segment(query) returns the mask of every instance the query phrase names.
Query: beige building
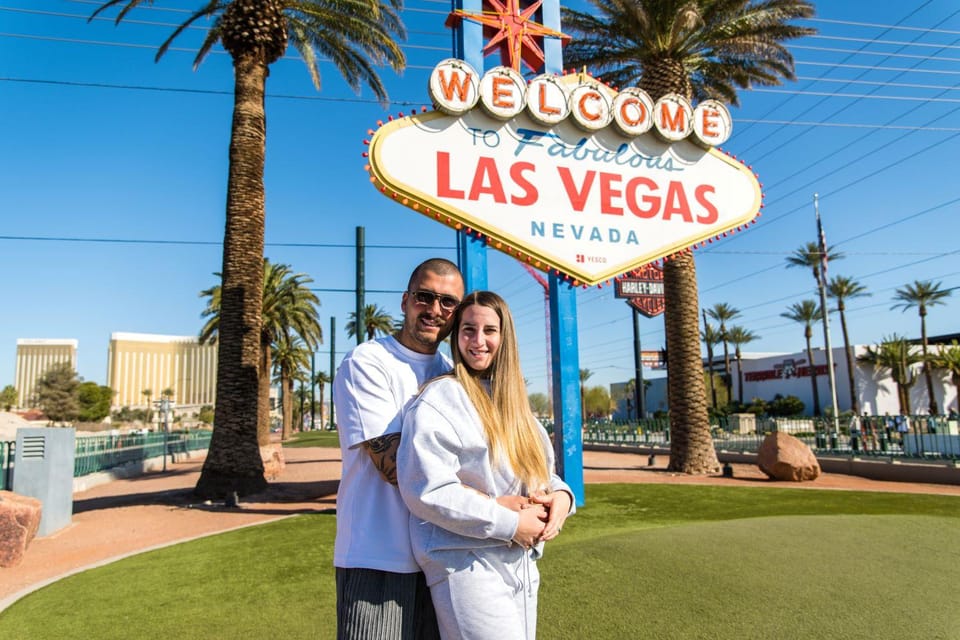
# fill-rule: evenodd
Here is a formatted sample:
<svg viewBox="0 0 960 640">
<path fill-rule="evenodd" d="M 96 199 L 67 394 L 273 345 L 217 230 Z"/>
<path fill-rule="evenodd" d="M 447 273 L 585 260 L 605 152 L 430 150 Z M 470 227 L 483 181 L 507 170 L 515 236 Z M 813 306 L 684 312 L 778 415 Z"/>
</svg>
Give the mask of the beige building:
<svg viewBox="0 0 960 640">
<path fill-rule="evenodd" d="M 34 406 L 33 398 L 37 382 L 51 366 L 65 362 L 69 363 L 75 371 L 77 367 L 77 355 L 78 341 L 74 339 L 18 339 L 16 345 L 16 360 L 15 385 L 18 395 L 17 405 L 21 408 L 29 408 Z"/>
<path fill-rule="evenodd" d="M 114 407 L 145 407 L 148 401 L 153 402 L 160 400 L 162 392 L 167 389 L 173 389 L 172 399 L 178 407 L 211 405 L 215 402 L 217 350 L 216 345 L 200 345 L 196 336 L 173 336 L 131 333 L 112 333 L 108 351 L 107 385 L 116 391 L 113 403 Z M 144 393 L 145 389 L 151 391 L 149 398 Z"/>
</svg>

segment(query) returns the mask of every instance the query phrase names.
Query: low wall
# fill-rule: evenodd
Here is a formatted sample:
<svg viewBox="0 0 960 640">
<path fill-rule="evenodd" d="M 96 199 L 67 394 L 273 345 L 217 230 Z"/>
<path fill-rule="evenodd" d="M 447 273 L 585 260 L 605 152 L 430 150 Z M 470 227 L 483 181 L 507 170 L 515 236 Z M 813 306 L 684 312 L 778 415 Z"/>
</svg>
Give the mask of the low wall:
<svg viewBox="0 0 960 640">
<path fill-rule="evenodd" d="M 960 463 L 942 461 L 924 462 L 885 457 L 872 458 L 868 459 L 855 456 L 829 456 L 821 455 L 817 458 L 823 472 L 850 475 L 885 481 L 960 485 Z M 624 452 L 646 455 L 669 455 L 669 448 L 649 446 L 590 444 L 584 444 L 584 450 Z M 717 450 L 718 461 L 725 462 L 747 464 L 756 464 L 757 454 L 751 453 Z"/>
<path fill-rule="evenodd" d="M 158 456 L 153 458 L 127 464 L 107 470 L 73 478 L 73 493 L 81 492 L 119 479 L 126 479 L 140 476 L 148 472 L 157 472 L 163 470 L 163 457 Z M 168 457 L 168 466 L 172 462 L 180 462 L 203 458 L 207 454 L 207 449 L 184 452 L 179 452 Z"/>
</svg>

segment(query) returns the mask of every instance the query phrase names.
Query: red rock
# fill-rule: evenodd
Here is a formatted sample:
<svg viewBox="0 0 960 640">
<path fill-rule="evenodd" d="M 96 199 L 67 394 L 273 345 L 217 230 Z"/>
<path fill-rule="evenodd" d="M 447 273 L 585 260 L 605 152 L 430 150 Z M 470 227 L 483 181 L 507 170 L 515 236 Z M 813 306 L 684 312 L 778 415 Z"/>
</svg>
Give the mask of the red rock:
<svg viewBox="0 0 960 640">
<path fill-rule="evenodd" d="M 20 563 L 27 548 L 36 535 L 39 528 L 42 510 L 42 502 L 35 498 L 20 495 L 9 491 L 0 491 L 0 567 L 6 568 L 16 566 Z"/>
<path fill-rule="evenodd" d="M 772 479 L 798 482 L 818 479 L 821 472 L 820 465 L 810 447 L 794 436 L 781 432 L 775 432 L 766 436 L 758 452 L 757 461 L 760 470 Z"/>
</svg>

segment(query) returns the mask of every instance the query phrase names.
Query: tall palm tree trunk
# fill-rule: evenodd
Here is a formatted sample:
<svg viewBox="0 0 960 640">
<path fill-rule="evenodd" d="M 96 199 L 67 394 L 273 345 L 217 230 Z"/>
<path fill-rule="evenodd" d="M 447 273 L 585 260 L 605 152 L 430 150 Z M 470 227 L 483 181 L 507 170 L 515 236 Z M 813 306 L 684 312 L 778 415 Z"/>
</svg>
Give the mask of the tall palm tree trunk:
<svg viewBox="0 0 960 640">
<path fill-rule="evenodd" d="M 263 252 L 265 217 L 263 182 L 266 128 L 264 106 L 264 95 L 267 67 L 256 55 L 234 58 L 235 98 L 231 135 L 222 274 L 222 291 L 215 417 L 211 446 L 195 490 L 200 497 L 224 497 L 232 492 L 247 495 L 263 490 L 266 485 L 257 437 L 258 393 L 263 275 Z"/>
<path fill-rule="evenodd" d="M 957 410 L 960 414 L 960 375 L 956 374 L 952 374 L 951 377 L 956 389 L 956 396 Z M 944 412 L 946 412 L 948 408 L 944 407 Z"/>
<path fill-rule="evenodd" d="M 932 375 L 932 369 L 928 354 L 928 341 L 925 320 L 925 313 L 921 313 L 921 330 L 924 377 L 927 389 L 928 399 L 928 409 L 931 416 L 938 415 L 939 412 L 934 389 Z"/>
<path fill-rule="evenodd" d="M 742 356 L 739 347 L 736 351 L 735 358 L 737 364 L 738 380 L 738 403 L 742 406 L 744 402 L 743 397 L 743 383 L 742 360 Z"/>
<path fill-rule="evenodd" d="M 262 336 L 260 344 L 259 374 L 257 412 L 257 440 L 260 447 L 269 445 L 271 419 L 270 399 L 271 379 L 271 370 L 272 366 L 270 349 L 271 345 L 271 340 L 269 336 Z"/>
<path fill-rule="evenodd" d="M 898 382 L 897 385 L 899 406 L 900 408 L 900 414 L 906 416 L 911 413 L 909 394 L 910 387 Z"/>
<path fill-rule="evenodd" d="M 668 389 L 670 413 L 670 432 L 671 440 L 669 470 L 692 474 L 716 473 L 721 470 L 710 432 L 699 338 L 699 306 L 695 263 L 691 253 L 685 251 L 664 263 L 665 325 L 667 344 L 668 378 L 673 380 Z"/>
<path fill-rule="evenodd" d="M 814 406 L 813 415 L 819 417 L 821 413 L 818 386 L 816 375 L 816 367 L 814 361 L 813 352 L 811 342 L 811 335 L 812 331 L 808 329 L 805 335 L 807 356 L 809 365 L 808 364 L 809 375 L 811 382 Z"/>
<path fill-rule="evenodd" d="M 292 437 L 293 412 L 294 384 L 293 378 L 286 374 L 281 374 L 282 404 L 282 427 L 281 438 L 285 441 Z M 300 421 L 302 425 L 302 410 L 301 412 Z"/>
<path fill-rule="evenodd" d="M 324 397 L 324 386 L 325 386 L 323 382 L 317 382 L 318 393 L 317 397 L 317 401 L 319 404 L 319 424 L 321 425 L 321 429 L 323 429 L 325 424 L 324 420 L 325 418 L 325 413 L 324 409 L 325 407 L 323 399 Z"/>
<path fill-rule="evenodd" d="M 708 368 L 708 378 L 710 390 L 711 406 L 715 411 L 718 407 L 716 390 L 714 378 L 713 359 L 714 355 L 712 346 L 708 341 L 707 346 Z"/>
<path fill-rule="evenodd" d="M 726 328 L 724 325 L 721 330 L 723 336 L 724 368 L 724 384 L 726 392 L 727 403 L 732 402 L 732 378 L 730 360 L 728 347 L 728 343 L 726 339 Z"/>
<path fill-rule="evenodd" d="M 859 415 L 860 411 L 859 406 L 858 395 L 856 391 L 855 376 L 855 361 L 852 347 L 849 340 L 848 331 L 845 315 L 845 308 L 842 302 L 838 302 L 838 310 L 840 319 L 847 366 L 848 381 L 851 404 L 851 409 L 854 415 Z"/>
</svg>

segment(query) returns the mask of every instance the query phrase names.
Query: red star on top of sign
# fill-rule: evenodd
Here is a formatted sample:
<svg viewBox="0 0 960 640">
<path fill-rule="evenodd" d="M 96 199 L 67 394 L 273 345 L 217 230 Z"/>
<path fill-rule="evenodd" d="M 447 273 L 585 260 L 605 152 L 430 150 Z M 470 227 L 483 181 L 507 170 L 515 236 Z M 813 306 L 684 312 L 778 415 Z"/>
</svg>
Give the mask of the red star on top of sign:
<svg viewBox="0 0 960 640">
<path fill-rule="evenodd" d="M 543 0 L 538 0 L 521 11 L 520 0 L 505 0 L 505 4 L 498 0 L 484 0 L 483 4 L 485 11 L 478 13 L 456 10 L 451 13 L 445 25 L 452 28 L 457 27 L 464 18 L 481 24 L 487 42 L 482 51 L 486 55 L 499 48 L 502 63 L 519 72 L 521 60 L 535 73 L 544 63 L 544 53 L 537 41 L 537 37 L 553 37 L 561 39 L 563 45 L 570 40 L 570 36 L 530 20 L 541 5 Z"/>
</svg>

